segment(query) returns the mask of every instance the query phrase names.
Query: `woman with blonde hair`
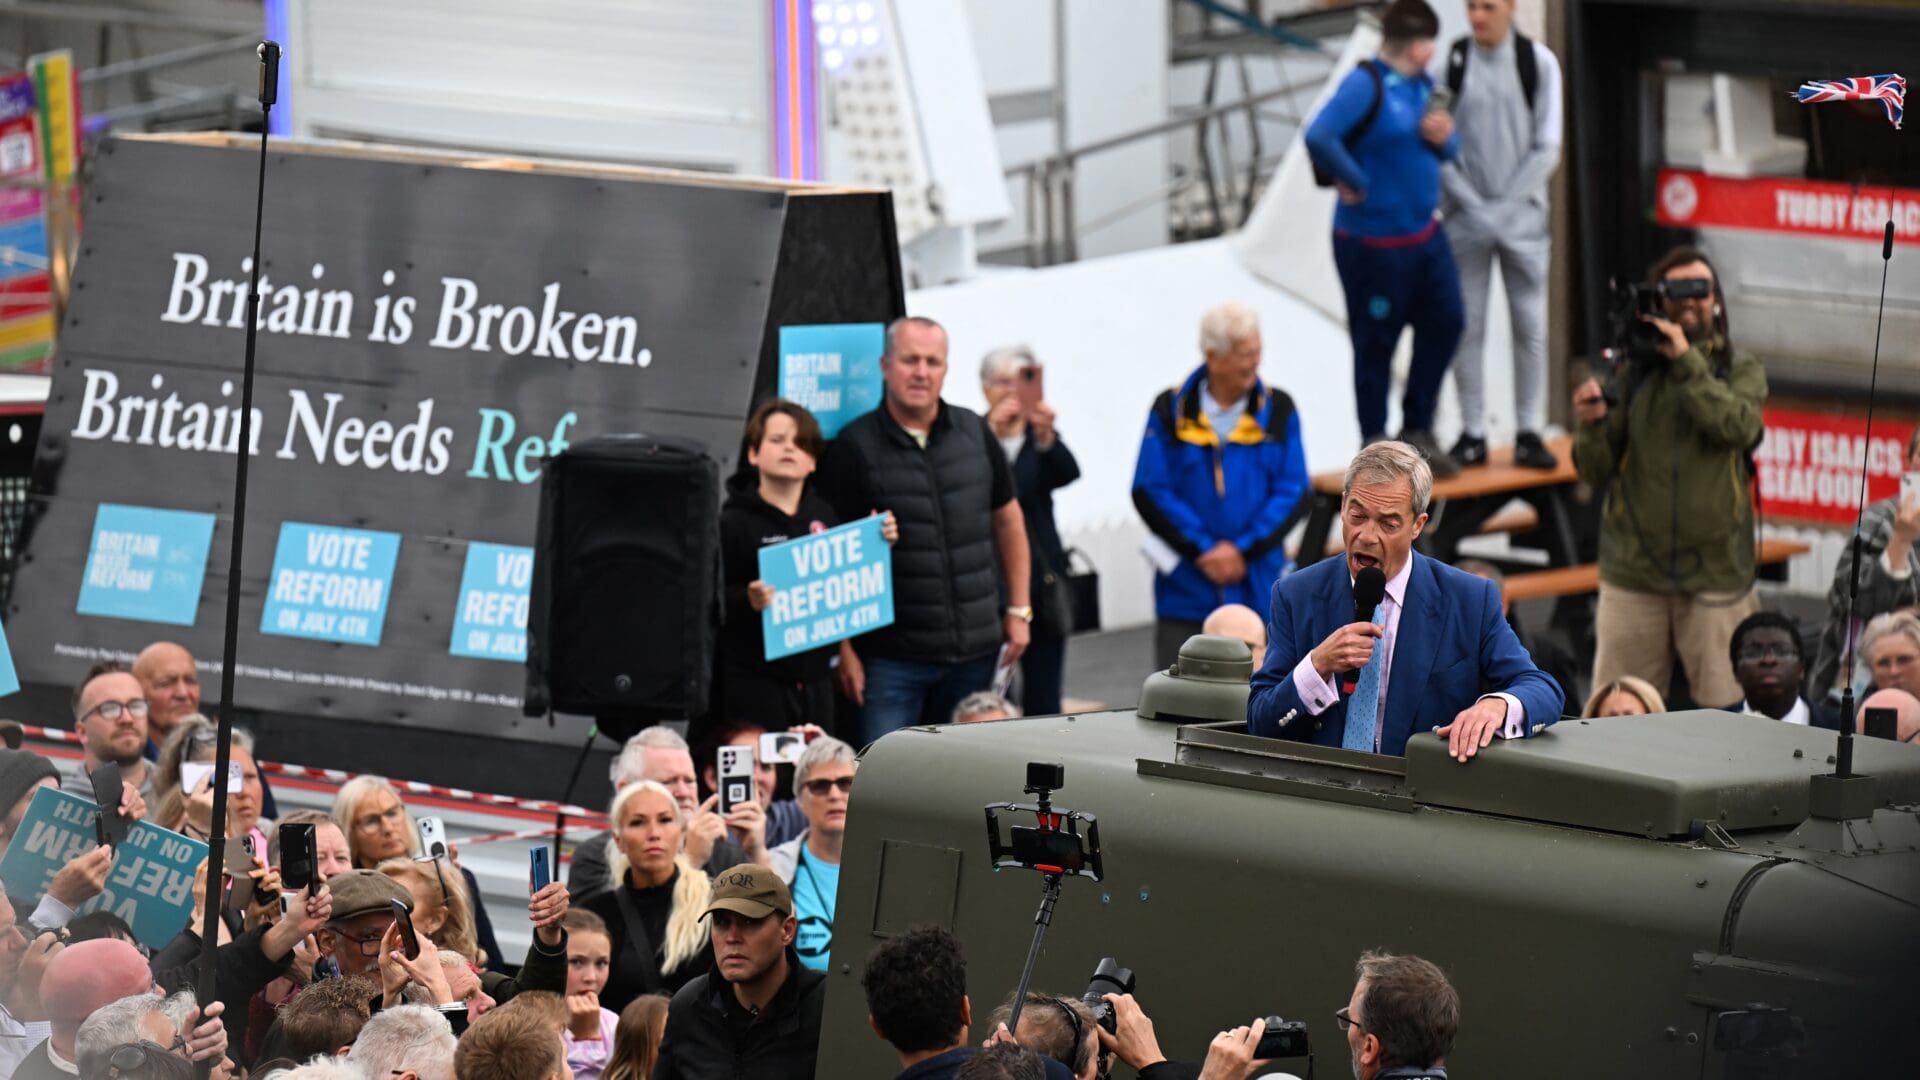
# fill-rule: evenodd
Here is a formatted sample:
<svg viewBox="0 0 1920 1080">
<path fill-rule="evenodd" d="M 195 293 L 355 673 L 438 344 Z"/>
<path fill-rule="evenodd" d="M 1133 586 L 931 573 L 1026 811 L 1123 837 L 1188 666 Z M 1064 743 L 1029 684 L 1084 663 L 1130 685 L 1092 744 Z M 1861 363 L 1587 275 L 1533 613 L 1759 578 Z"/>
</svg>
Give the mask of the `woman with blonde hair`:
<svg viewBox="0 0 1920 1080">
<path fill-rule="evenodd" d="M 619 789 L 611 803 L 609 817 L 613 833 L 608 852 L 610 877 L 614 887 L 580 905 L 605 921 L 610 936 L 611 968 L 600 995 L 603 1006 L 618 1013 L 640 994 L 673 992 L 711 967 L 712 953 L 702 914 L 710 892 L 710 877 L 682 855 L 684 830 L 678 805 L 669 789 L 655 781 L 639 781 Z"/>
<path fill-rule="evenodd" d="M 368 774 L 355 776 L 340 787 L 331 813 L 346 838 L 354 868 L 377 869 L 387 860 L 411 859 L 420 848 L 418 826 L 394 785 L 384 777 Z M 447 864 L 457 869 L 471 910 L 471 925 L 478 956 L 497 959 L 501 954 L 475 878 L 470 871 L 460 867 L 456 858 L 449 857 Z M 443 873 L 451 886 L 456 875 Z"/>
<path fill-rule="evenodd" d="M 1648 681 L 1628 674 L 1595 689 L 1588 699 L 1582 714 L 1583 718 L 1591 718 L 1662 713 L 1667 709 L 1660 693 Z"/>
<path fill-rule="evenodd" d="M 205 841 L 210 830 L 214 779 L 210 770 L 192 791 L 184 790 L 183 777 L 188 764 L 211 764 L 217 759 L 218 729 L 213 721 L 198 713 L 183 717 L 165 740 L 154 770 L 155 809 L 153 823 Z M 241 771 L 241 789 L 228 794 L 226 828 L 229 837 L 251 836 L 255 852 L 265 857 L 268 839 L 260 827 L 263 792 L 260 772 L 253 756 L 254 739 L 244 728 L 232 731 L 230 762 Z"/>
<path fill-rule="evenodd" d="M 602 1073 L 602 1080 L 649 1080 L 653 1072 L 668 1013 L 670 998 L 660 994 L 648 994 L 635 999 L 620 1013 L 615 1035 L 613 1056 Z"/>
<path fill-rule="evenodd" d="M 436 947 L 459 954 L 473 965 L 484 967 L 488 958 L 478 944 L 474 926 L 470 896 L 463 876 L 444 859 L 414 859 L 402 857 L 383 860 L 375 869 L 405 887 L 413 898 L 412 921 L 416 930 L 427 935 Z"/>
</svg>

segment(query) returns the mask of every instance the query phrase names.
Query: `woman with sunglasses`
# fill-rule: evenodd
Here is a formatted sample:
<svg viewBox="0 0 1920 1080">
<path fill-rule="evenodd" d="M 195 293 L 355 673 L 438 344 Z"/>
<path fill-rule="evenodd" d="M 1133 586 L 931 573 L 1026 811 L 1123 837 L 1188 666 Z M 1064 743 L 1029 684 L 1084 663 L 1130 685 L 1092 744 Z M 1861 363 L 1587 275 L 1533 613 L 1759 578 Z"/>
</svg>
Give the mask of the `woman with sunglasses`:
<svg viewBox="0 0 1920 1080">
<path fill-rule="evenodd" d="M 420 850 L 418 827 L 393 784 L 385 778 L 369 774 L 357 776 L 342 785 L 333 805 L 333 817 L 346 837 L 354 868 L 375 869 L 389 859 L 412 859 Z M 474 939 L 484 963 L 498 963 L 501 954 L 490 920 L 480 896 L 479 884 L 469 870 L 457 869 L 470 901 Z M 449 858 L 448 863 L 458 868 L 457 859 Z"/>
<path fill-rule="evenodd" d="M 803 964 L 815 970 L 827 970 L 834 923 L 838 881 L 850 796 L 857 765 L 856 753 L 849 744 L 829 736 L 819 736 L 809 743 L 795 767 L 794 792 L 808 826 L 799 836 L 770 850 L 767 863 L 789 884 L 799 925 L 794 944 Z"/>
</svg>

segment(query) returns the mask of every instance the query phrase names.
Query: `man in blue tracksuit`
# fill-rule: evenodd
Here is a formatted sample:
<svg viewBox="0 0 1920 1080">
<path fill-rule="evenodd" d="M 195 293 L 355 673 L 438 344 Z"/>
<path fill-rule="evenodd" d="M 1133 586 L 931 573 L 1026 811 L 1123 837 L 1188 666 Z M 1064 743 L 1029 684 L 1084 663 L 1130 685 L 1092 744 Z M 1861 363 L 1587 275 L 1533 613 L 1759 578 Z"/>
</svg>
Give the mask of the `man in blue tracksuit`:
<svg viewBox="0 0 1920 1080">
<path fill-rule="evenodd" d="M 1161 393 L 1150 411 L 1133 481 L 1133 501 L 1148 527 L 1169 550 L 1155 581 L 1156 616 L 1155 664 L 1171 665 L 1180 647 L 1218 606 L 1237 603 L 1262 611 L 1275 581 L 1289 566 L 1283 539 L 1305 510 L 1309 482 L 1299 418 L 1286 392 L 1263 386 L 1258 376 L 1262 345 L 1256 313 L 1242 304 L 1224 303 L 1205 313 L 1200 328 L 1205 363 L 1178 388 Z"/>
<path fill-rule="evenodd" d="M 1430 429 L 1441 385 L 1463 330 L 1461 287 L 1450 247 L 1437 219 L 1441 163 L 1456 156 L 1458 145 L 1449 112 L 1428 106 L 1434 86 L 1426 71 L 1434 53 L 1439 21 L 1425 0 L 1394 0 L 1381 19 L 1384 39 L 1379 56 L 1352 70 L 1308 128 L 1305 141 L 1316 168 L 1334 179 L 1340 195 L 1334 219 L 1334 253 L 1345 294 L 1354 359 L 1354 384 L 1362 438 L 1367 444 L 1385 437 L 1392 357 L 1403 327 L 1414 327 L 1414 351 L 1403 400 L 1401 440 L 1421 450 L 1437 477 L 1456 474 L 1460 466 L 1440 448 Z"/>
</svg>

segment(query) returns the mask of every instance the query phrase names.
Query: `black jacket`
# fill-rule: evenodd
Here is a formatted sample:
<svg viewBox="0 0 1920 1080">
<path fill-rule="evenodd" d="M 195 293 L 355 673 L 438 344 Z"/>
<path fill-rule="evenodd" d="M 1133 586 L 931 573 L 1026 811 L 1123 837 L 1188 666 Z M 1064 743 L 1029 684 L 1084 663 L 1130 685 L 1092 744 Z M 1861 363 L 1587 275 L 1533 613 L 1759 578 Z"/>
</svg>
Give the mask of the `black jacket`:
<svg viewBox="0 0 1920 1080">
<path fill-rule="evenodd" d="M 747 584 L 759 578 L 759 549 L 767 545 L 805 536 L 842 523 L 833 506 L 810 489 L 804 491 L 796 514 L 791 517 L 759 495 L 757 470 L 745 469 L 729 483 L 729 495 L 720 516 L 720 536 L 724 582 L 724 623 L 719 641 L 720 669 L 724 679 L 738 674 L 787 682 L 804 682 L 828 679 L 835 647 L 825 647 L 768 662 L 765 657 L 761 614 L 753 610 L 747 598 Z"/>
<path fill-rule="evenodd" d="M 993 512 L 1015 498 L 1011 474 L 999 444 L 978 414 L 941 402 L 924 451 L 882 406 L 851 421 L 837 436 L 827 456 L 821 490 L 845 521 L 877 510 L 894 512 L 901 535 L 892 552 L 895 623 L 854 640 L 860 654 L 949 665 L 992 655 L 1002 643 L 1000 574 L 993 528 Z"/>
<path fill-rule="evenodd" d="M 291 953 L 277 961 L 267 959 L 262 950 L 262 941 L 268 929 L 264 924 L 235 937 L 230 943 L 217 947 L 214 953 L 216 994 L 225 1007 L 222 1017 L 232 1055 L 239 1062 L 246 1046 L 250 1001 L 255 993 L 286 972 L 292 958 Z M 201 937 L 194 929 L 184 930 L 152 957 L 151 966 L 155 982 L 169 995 L 181 990 L 196 990 L 202 968 Z"/>
<path fill-rule="evenodd" d="M 809 1080 L 814 1077 L 825 992 L 825 974 L 804 968 L 795 950 L 787 949 L 788 979 L 761 1013 L 756 1016 L 739 1004 L 730 984 L 713 972 L 689 982 L 673 997 L 652 1080 Z"/>
<path fill-rule="evenodd" d="M 713 956 L 710 943 L 671 970 L 661 971 L 663 942 L 656 940 L 656 929 L 663 938 L 665 925 L 671 918 L 670 899 L 679 875 L 666 884 L 643 892 L 624 882 L 581 903 L 580 907 L 599 915 L 608 927 L 611 961 L 606 982 L 599 995 L 602 1006 L 617 1013 L 638 996 L 659 993 L 673 994 L 713 968 Z M 647 925 L 650 912 L 658 916 L 659 927 L 651 931 Z"/>
</svg>

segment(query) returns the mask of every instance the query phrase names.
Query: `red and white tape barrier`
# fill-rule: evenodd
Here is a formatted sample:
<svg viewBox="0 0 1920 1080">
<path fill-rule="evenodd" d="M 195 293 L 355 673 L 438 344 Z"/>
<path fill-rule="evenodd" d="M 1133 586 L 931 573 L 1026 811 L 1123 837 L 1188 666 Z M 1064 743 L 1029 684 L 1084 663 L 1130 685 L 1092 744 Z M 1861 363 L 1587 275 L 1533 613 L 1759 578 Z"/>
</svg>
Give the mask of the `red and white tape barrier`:
<svg viewBox="0 0 1920 1080">
<path fill-rule="evenodd" d="M 548 800 L 527 799 L 503 795 L 483 793 L 407 780 L 389 779 L 400 792 L 470 802 L 484 806 L 508 808 L 530 813 L 557 814 L 580 818 L 586 823 L 603 827 L 607 818 L 604 812 Z M 343 784 L 358 775 L 347 771 L 260 761 L 258 767 L 268 775 Z M 81 740 L 77 732 L 22 724 L 23 733 L 29 737 L 62 743 L 80 744 Z M 522 838 L 522 834 L 502 834 L 496 837 L 465 840 L 461 843 L 485 842 L 490 839 Z M 523 836 L 552 835 L 553 829 L 529 830 Z"/>
</svg>

